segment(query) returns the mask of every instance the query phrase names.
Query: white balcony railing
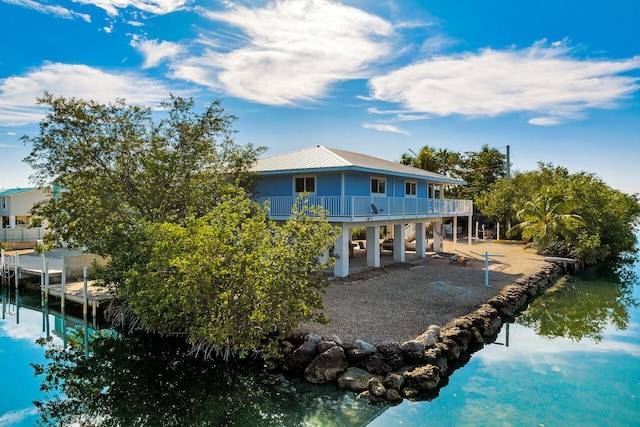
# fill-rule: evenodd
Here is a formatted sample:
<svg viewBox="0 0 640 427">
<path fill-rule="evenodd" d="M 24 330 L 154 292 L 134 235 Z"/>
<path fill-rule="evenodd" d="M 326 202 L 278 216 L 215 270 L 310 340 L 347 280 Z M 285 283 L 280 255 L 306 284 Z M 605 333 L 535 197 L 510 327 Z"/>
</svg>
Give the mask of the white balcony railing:
<svg viewBox="0 0 640 427">
<path fill-rule="evenodd" d="M 373 219 L 391 219 L 454 216 L 462 216 L 471 215 L 473 211 L 473 205 L 471 200 L 446 199 L 430 199 L 395 197 L 353 196 L 348 197 L 332 196 L 309 196 L 306 202 L 307 205 L 320 206 L 329 212 L 329 220 L 351 221 Z M 268 203 L 270 211 L 269 216 L 273 219 L 285 219 L 289 217 L 295 203 L 300 203 L 296 197 L 260 197 L 257 201 L 261 204 Z"/>
</svg>

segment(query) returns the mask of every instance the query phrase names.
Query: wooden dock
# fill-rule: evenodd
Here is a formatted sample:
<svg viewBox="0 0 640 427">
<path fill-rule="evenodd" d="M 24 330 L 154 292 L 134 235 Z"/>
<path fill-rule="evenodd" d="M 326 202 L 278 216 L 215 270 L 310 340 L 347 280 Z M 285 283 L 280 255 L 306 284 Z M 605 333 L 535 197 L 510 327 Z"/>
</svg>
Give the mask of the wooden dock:
<svg viewBox="0 0 640 427">
<path fill-rule="evenodd" d="M 102 303 L 112 300 L 115 297 L 106 289 L 96 286 L 94 281 L 86 281 L 86 288 L 85 281 L 78 282 L 51 284 L 41 284 L 41 290 L 46 306 L 50 297 L 60 298 L 61 307 L 64 308 L 66 301 L 69 301 L 83 305 L 83 312 L 88 311 L 88 307 L 92 306 L 92 314 L 95 318 L 97 310 Z"/>
<path fill-rule="evenodd" d="M 40 285 L 45 305 L 49 303 L 49 297 L 59 298 L 63 310 L 66 300 L 83 305 L 83 312 L 87 312 L 90 305 L 92 308 L 92 313 L 95 318 L 99 305 L 111 300 L 115 297 L 106 289 L 97 286 L 94 281 L 87 280 L 88 267 L 83 267 L 83 281 L 66 282 L 64 258 L 48 258 L 44 256 L 22 255 L 6 255 L 2 250 L 0 265 L 2 276 L 8 283 L 13 282 L 17 288 L 19 280 L 24 275 L 40 277 Z M 59 278 L 59 283 L 49 283 L 52 277 Z"/>
</svg>

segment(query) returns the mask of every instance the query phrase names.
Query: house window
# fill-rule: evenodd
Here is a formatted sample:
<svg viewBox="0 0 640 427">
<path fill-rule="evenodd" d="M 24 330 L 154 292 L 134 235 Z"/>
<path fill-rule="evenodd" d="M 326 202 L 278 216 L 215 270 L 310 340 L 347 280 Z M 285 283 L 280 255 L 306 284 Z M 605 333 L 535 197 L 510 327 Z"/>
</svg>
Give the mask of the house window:
<svg viewBox="0 0 640 427">
<path fill-rule="evenodd" d="M 417 192 L 417 183 L 414 181 L 405 181 L 405 195 L 408 196 L 416 196 Z"/>
<path fill-rule="evenodd" d="M 6 198 L 4 197 L 0 197 L 0 209 L 6 209 Z"/>
<path fill-rule="evenodd" d="M 386 194 L 386 182 L 385 178 L 371 178 L 371 193 L 374 194 L 382 194 L 382 195 Z"/>
<path fill-rule="evenodd" d="M 307 177 L 295 177 L 294 182 L 295 192 L 298 193 L 306 192 L 309 193 L 315 193 L 315 177 L 305 176 Z"/>
</svg>

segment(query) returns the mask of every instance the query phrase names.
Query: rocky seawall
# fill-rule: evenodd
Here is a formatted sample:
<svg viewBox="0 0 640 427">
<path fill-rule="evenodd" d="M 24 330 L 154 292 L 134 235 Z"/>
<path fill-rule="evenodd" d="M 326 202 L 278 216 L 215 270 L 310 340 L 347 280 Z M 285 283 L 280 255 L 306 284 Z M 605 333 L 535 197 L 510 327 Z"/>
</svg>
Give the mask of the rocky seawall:
<svg viewBox="0 0 640 427">
<path fill-rule="evenodd" d="M 500 293 L 492 297 L 476 310 L 452 320 L 444 326 L 432 325 L 421 335 L 410 341 L 375 346 L 364 341 L 344 342 L 337 336 L 321 336 L 314 334 L 298 334 L 281 341 L 282 353 L 286 356 L 276 367 L 286 372 L 302 374 L 309 381 L 315 383 L 337 382 L 340 386 L 359 393 L 359 397 L 385 400 L 395 404 L 405 399 L 425 399 L 436 395 L 438 390 L 447 383 L 450 374 L 468 361 L 472 353 L 495 340 L 504 322 L 523 311 L 534 298 L 545 290 L 563 271 L 562 263 L 547 263 L 539 272 L 520 279 L 502 289 Z"/>
</svg>

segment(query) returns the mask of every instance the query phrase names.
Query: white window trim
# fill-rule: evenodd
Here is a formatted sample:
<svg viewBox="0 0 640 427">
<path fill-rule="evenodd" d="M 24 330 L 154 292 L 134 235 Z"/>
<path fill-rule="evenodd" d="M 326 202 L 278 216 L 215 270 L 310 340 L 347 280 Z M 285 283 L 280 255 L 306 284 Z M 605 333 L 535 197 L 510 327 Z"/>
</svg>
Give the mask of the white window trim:
<svg viewBox="0 0 640 427">
<path fill-rule="evenodd" d="M 404 193 L 405 197 L 417 197 L 418 189 L 417 181 L 409 180 L 405 180 L 404 185 Z M 413 184 L 415 187 L 415 192 L 414 194 L 410 194 L 406 192 L 406 188 L 407 184 Z"/>
<path fill-rule="evenodd" d="M 302 191 L 304 192 L 297 192 L 296 189 L 296 179 L 303 178 L 305 179 L 312 178 L 314 179 L 314 191 L 312 192 L 308 192 L 309 195 L 315 195 L 317 191 L 318 180 L 317 179 L 317 175 L 294 175 L 292 181 L 292 190 L 293 194 L 301 194 L 306 192 Z"/>
<path fill-rule="evenodd" d="M 387 191 L 388 181 L 385 177 L 381 176 L 371 176 L 370 179 L 369 187 L 371 195 L 381 196 L 385 196 L 387 195 Z M 372 186 L 372 182 L 375 178 L 379 181 L 384 181 L 384 193 L 373 192 L 371 188 Z"/>
</svg>

